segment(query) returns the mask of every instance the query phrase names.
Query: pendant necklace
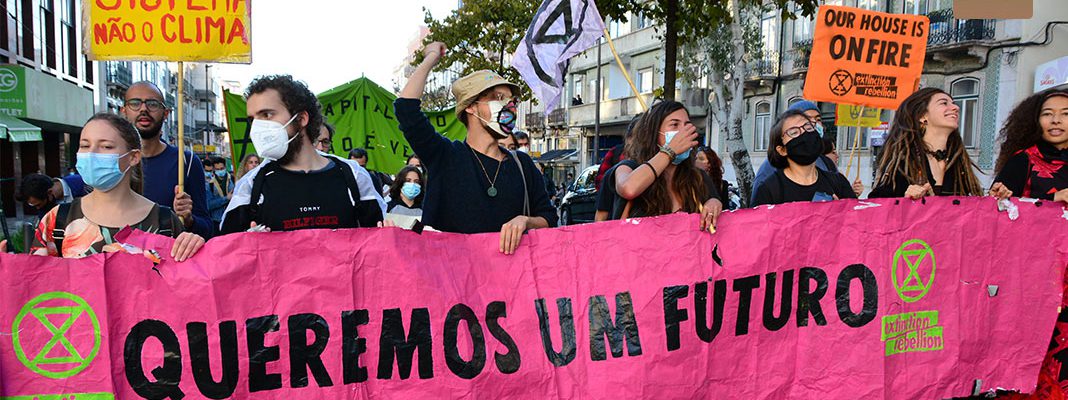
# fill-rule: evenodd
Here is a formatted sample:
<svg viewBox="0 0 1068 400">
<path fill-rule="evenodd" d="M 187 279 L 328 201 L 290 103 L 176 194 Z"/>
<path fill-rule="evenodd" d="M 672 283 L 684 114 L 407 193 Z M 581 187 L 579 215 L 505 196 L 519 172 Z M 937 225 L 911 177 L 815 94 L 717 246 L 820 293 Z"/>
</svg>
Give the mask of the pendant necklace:
<svg viewBox="0 0 1068 400">
<path fill-rule="evenodd" d="M 470 150 L 483 171 L 486 178 L 490 185 L 486 192 L 487 195 L 492 198 L 497 195 L 497 190 L 495 187 L 495 182 L 497 179 L 503 160 L 499 163 L 492 179 L 490 179 L 488 172 L 485 168 L 483 164 L 478 156 L 473 149 L 469 146 Z"/>
</svg>

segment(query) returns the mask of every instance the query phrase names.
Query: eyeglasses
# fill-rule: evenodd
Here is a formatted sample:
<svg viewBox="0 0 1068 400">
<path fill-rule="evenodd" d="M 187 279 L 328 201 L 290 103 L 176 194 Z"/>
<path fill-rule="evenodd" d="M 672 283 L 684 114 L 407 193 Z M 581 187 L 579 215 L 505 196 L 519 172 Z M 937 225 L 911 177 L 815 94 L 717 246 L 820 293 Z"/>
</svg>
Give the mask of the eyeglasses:
<svg viewBox="0 0 1068 400">
<path fill-rule="evenodd" d="M 330 147 L 332 143 L 330 139 L 320 139 L 316 141 L 316 144 L 320 145 L 324 147 Z"/>
<path fill-rule="evenodd" d="M 501 93 L 489 93 L 486 101 L 496 101 L 513 102 L 517 102 L 517 98 Z"/>
<path fill-rule="evenodd" d="M 797 127 L 790 128 L 784 131 L 783 136 L 793 139 L 799 136 L 803 133 L 809 132 L 813 132 L 816 130 L 814 125 L 810 121 L 801 126 Z"/>
<path fill-rule="evenodd" d="M 153 99 L 140 99 L 134 98 L 125 100 L 125 106 L 132 110 L 140 110 L 143 106 L 147 106 L 148 110 L 153 111 L 158 111 L 166 109 L 165 105 L 162 101 Z"/>
</svg>

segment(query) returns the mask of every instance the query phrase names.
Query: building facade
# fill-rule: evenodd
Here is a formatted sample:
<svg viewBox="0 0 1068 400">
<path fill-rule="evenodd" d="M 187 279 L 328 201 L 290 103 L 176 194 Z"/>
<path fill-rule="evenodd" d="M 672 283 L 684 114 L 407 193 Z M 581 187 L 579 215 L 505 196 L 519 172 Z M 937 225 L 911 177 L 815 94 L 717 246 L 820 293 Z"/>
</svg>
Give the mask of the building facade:
<svg viewBox="0 0 1068 400">
<path fill-rule="evenodd" d="M 960 20 L 953 17 L 953 0 L 827 0 L 823 4 L 848 6 L 884 12 L 926 15 L 931 23 L 922 87 L 939 87 L 952 95 L 961 109 L 961 134 L 985 185 L 991 181 L 998 150 L 998 133 L 1013 106 L 1034 91 L 1039 66 L 1068 55 L 1068 25 L 1049 25 L 1052 21 L 1068 21 L 1068 9 L 1061 0 L 1034 0 L 1034 17 L 1027 20 Z M 523 104 L 527 128 L 535 136 L 534 150 L 542 154 L 562 149 L 575 149 L 577 155 L 562 169 L 574 174 L 599 161 L 605 150 L 621 142 L 628 121 L 642 111 L 608 47 L 602 48 L 599 62 L 596 46 L 572 59 L 560 106 L 548 111 L 538 105 Z M 742 132 L 755 170 L 766 160 L 769 131 L 777 115 L 801 99 L 813 39 L 814 18 L 783 19 L 779 10 L 771 10 L 760 17 L 761 57 L 749 63 L 745 83 L 745 116 Z M 650 20 L 638 16 L 629 18 L 627 23 L 609 22 L 608 26 L 625 68 L 647 102 L 663 84 L 663 45 Z M 875 167 L 894 110 L 880 110 L 880 119 L 887 124 L 876 128 L 839 127 L 835 122 L 836 103 L 820 103 L 828 137 L 837 143 L 841 171 L 850 166 L 850 180 L 858 176 L 871 189 Z M 708 120 L 708 92 L 701 84 L 679 81 L 676 99 L 687 105 L 696 126 L 707 133 L 704 142 L 722 154 L 726 151 L 725 139 L 714 120 Z M 596 109 L 600 109 L 598 156 L 593 156 Z M 734 167 L 725 163 L 725 179 L 735 181 Z M 599 66 L 603 82 L 598 89 L 596 73 Z M 600 107 L 594 97 L 601 91 Z"/>
<path fill-rule="evenodd" d="M 103 74 L 99 64 L 87 59 L 81 51 L 82 35 L 81 2 L 73 0 L 7 0 L 0 4 L 5 10 L 4 22 L 0 26 L 0 126 L 0 197 L 5 217 L 21 218 L 25 215 L 33 215 L 33 210 L 14 200 L 16 184 L 26 174 L 43 173 L 54 177 L 64 175 L 73 164 L 82 126 L 97 108 L 95 99 L 103 95 L 98 86 Z"/>
</svg>

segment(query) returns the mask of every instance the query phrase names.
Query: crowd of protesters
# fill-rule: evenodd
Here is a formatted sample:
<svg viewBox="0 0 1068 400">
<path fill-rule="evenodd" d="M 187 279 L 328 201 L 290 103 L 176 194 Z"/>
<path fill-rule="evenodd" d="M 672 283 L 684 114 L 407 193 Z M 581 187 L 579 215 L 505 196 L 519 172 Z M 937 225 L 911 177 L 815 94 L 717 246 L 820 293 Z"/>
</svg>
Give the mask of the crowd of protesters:
<svg viewBox="0 0 1068 400">
<path fill-rule="evenodd" d="M 353 148 L 346 159 L 333 154 L 335 127 L 325 122 L 318 100 L 303 83 L 287 75 L 262 76 L 251 83 L 245 93 L 251 126 L 249 135 L 259 154 L 248 154 L 235 165 L 216 155 L 201 159 L 186 150 L 184 171 L 179 171 L 179 149 L 163 141 L 160 127 L 171 111 L 158 87 L 145 81 L 130 85 L 120 114 L 98 113 L 86 122 L 78 147 L 76 172 L 59 179 L 32 173 L 20 181 L 18 199 L 40 212 L 31 252 L 40 255 L 79 257 L 104 252 L 128 250 L 114 237 L 126 226 L 176 238 L 169 255 L 178 262 L 193 256 L 210 237 L 241 232 L 412 226 L 401 221 L 416 219 L 419 226 L 455 233 L 498 233 L 499 252 L 513 255 L 529 230 L 557 226 L 557 213 L 550 200 L 556 188 L 529 154 L 530 137 L 515 128 L 520 87 L 489 70 L 477 71 L 452 83 L 457 119 L 467 127 L 466 139 L 452 142 L 436 131 L 420 108 L 427 77 L 448 49 L 441 43 L 432 43 L 393 104 L 398 125 L 414 152 L 395 175 L 366 169 L 371 153 Z M 992 186 L 983 188 L 959 132 L 961 113 L 949 93 L 926 87 L 907 97 L 896 111 L 868 198 L 922 198 L 926 196 L 1016 196 L 1068 202 L 1068 97 L 1068 90 L 1049 89 L 1026 98 L 1012 111 L 1001 133 L 1001 149 Z M 713 230 L 723 210 L 740 208 L 724 175 L 723 159 L 711 148 L 702 146 L 685 104 L 660 100 L 630 122 L 622 143 L 606 153 L 597 175 L 596 221 L 665 215 L 680 212 L 700 214 L 699 230 Z M 866 187 L 858 180 L 851 182 L 838 170 L 838 154 L 832 139 L 826 137 L 818 106 L 811 101 L 797 102 L 776 119 L 768 134 L 767 160 L 758 170 L 748 206 L 860 198 Z M 179 172 L 185 175 L 184 186 L 178 183 Z"/>
</svg>

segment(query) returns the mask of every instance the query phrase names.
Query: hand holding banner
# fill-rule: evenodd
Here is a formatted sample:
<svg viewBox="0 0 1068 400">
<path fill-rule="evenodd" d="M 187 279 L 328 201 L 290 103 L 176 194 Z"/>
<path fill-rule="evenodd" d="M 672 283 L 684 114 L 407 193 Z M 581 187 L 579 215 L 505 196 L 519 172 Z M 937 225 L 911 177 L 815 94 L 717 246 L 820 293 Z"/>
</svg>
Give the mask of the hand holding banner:
<svg viewBox="0 0 1068 400">
<path fill-rule="evenodd" d="M 810 100 L 849 104 L 885 109 L 894 109 L 918 87 L 926 53 L 929 21 L 925 16 L 883 13 L 848 7 L 822 5 L 817 16 L 811 56 L 804 89 L 804 97 Z"/>
</svg>

